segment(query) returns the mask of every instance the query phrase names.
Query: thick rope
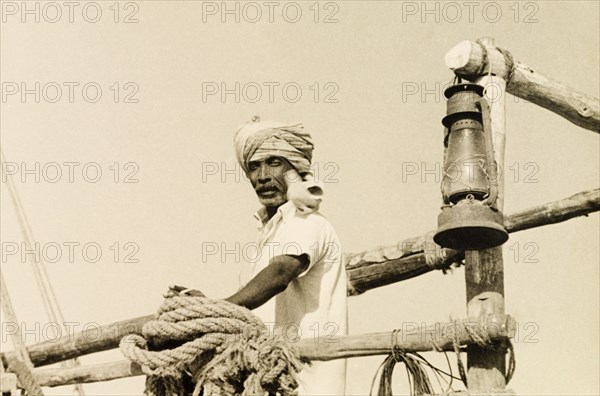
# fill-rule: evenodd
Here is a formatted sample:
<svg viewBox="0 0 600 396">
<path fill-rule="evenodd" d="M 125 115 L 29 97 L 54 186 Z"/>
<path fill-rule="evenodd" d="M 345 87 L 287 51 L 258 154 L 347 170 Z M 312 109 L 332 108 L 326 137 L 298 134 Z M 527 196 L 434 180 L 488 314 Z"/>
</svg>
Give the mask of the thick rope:
<svg viewBox="0 0 600 396">
<path fill-rule="evenodd" d="M 431 231 L 417 238 L 416 238 L 414 243 L 418 248 L 424 252 L 426 264 L 433 269 L 440 270 L 445 274 L 449 271 L 448 270 L 452 271 L 462 265 L 460 260 L 449 262 L 449 256 L 452 251 L 442 247 L 434 242 L 433 238 L 437 231 Z"/>
<path fill-rule="evenodd" d="M 511 81 L 515 68 L 515 64 L 514 59 L 511 53 L 510 52 L 506 50 L 501 48 L 497 48 L 497 49 L 503 56 L 504 57 L 507 70 L 506 77 L 505 75 L 505 80 L 507 84 Z"/>
<path fill-rule="evenodd" d="M 248 310 L 226 301 L 181 295 L 165 299 L 158 312 L 157 319 L 145 324 L 142 330 L 143 336 L 133 334 L 125 336 L 120 343 L 121 350 L 128 359 L 142 366 L 143 371 L 149 376 L 146 383 L 146 394 L 154 396 L 201 394 L 205 396 L 230 395 L 255 395 L 268 393 L 293 396 L 298 385 L 295 376 L 302 368 L 300 361 L 282 338 L 270 335 L 266 326 Z"/>
<path fill-rule="evenodd" d="M 44 396 L 41 388 L 34 376 L 27 365 L 23 362 L 18 360 L 12 360 L 9 364 L 7 371 L 15 374 L 19 382 L 21 388 L 25 390 L 27 396 Z"/>
<path fill-rule="evenodd" d="M 431 231 L 422 236 L 419 241 L 425 255 L 426 263 L 429 267 L 440 270 L 446 271 L 451 265 L 447 263 L 448 257 L 448 251 L 437 244 L 433 240 L 434 235 L 438 231 Z"/>
<path fill-rule="evenodd" d="M 486 46 L 481 39 L 476 39 L 476 43 L 480 45 L 482 52 L 482 58 L 481 63 L 479 68 L 475 74 L 478 75 L 484 75 L 486 67 L 488 67 L 488 51 Z M 490 71 L 491 69 L 491 65 L 489 65 Z"/>
</svg>

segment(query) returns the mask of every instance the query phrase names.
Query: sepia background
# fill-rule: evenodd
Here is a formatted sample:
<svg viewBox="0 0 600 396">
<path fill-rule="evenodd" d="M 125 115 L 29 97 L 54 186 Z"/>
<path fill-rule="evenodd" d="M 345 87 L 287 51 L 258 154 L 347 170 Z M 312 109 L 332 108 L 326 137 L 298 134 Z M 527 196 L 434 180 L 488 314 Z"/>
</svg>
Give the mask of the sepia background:
<svg viewBox="0 0 600 396">
<path fill-rule="evenodd" d="M 315 140 L 315 174 L 326 186 L 322 212 L 336 228 L 346 252 L 356 252 L 435 230 L 441 201 L 442 119 L 446 112 L 442 89 L 454 77 L 444 64 L 444 54 L 462 40 L 491 37 L 517 59 L 585 94 L 599 97 L 599 3 L 595 1 L 464 2 L 357 1 L 252 3 L 183 1 L 75 2 L 71 16 L 64 3 L 2 1 L 1 52 L 1 133 L 3 151 L 42 256 L 53 259 L 45 264 L 66 319 L 79 330 L 155 312 L 169 283 L 193 287 L 214 298 L 227 297 L 238 289 L 237 273 L 244 260 L 244 245 L 254 241 L 256 230 L 252 214 L 259 206 L 254 193 L 234 161 L 233 136 L 239 125 L 258 115 L 264 120 L 302 122 Z M 504 249 L 506 311 L 517 319 L 518 335 L 514 340 L 517 368 L 509 387 L 521 395 L 599 394 L 599 218 L 597 213 L 560 224 L 512 234 Z M 505 214 L 599 187 L 599 137 L 540 107 L 509 95 L 506 108 Z M 349 298 L 350 333 L 381 332 L 409 325 L 454 319 L 466 316 L 464 269 L 446 275 L 436 272 Z M 47 320 L 30 264 L 22 254 L 22 238 L 3 175 L 1 216 L 2 268 L 27 344 L 42 341 Z M 366 395 L 382 356 L 349 360 L 348 395 Z M 141 395 L 143 376 L 84 386 L 88 395 Z M 117 350 L 80 358 L 83 364 L 122 360 Z M 400 394 L 408 391 L 402 367 L 393 382 Z M 432 352 L 425 357 L 444 370 L 445 356 Z M 2 315 L 2 350 L 12 349 Z M 72 394 L 72 387 L 46 389 L 50 395 Z M 69 258 L 68 243 L 75 247 Z"/>
</svg>

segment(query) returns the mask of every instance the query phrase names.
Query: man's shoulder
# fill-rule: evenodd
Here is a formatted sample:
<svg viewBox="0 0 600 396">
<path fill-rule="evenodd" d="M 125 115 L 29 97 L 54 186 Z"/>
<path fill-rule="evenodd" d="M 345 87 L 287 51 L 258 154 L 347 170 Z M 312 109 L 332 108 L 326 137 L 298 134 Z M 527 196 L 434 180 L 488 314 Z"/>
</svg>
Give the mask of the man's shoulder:
<svg viewBox="0 0 600 396">
<path fill-rule="evenodd" d="M 323 226 L 332 227 L 332 225 L 328 219 L 322 214 L 318 210 L 310 213 L 301 213 L 300 211 L 296 211 L 292 217 L 295 221 L 303 223 Z"/>
<path fill-rule="evenodd" d="M 337 234 L 334 227 L 328 219 L 318 211 L 312 212 L 313 213 L 304 214 L 297 211 L 288 221 L 289 226 L 296 229 L 300 229 L 304 232 L 314 234 L 318 234 L 328 239 L 333 238 L 337 239 Z"/>
</svg>

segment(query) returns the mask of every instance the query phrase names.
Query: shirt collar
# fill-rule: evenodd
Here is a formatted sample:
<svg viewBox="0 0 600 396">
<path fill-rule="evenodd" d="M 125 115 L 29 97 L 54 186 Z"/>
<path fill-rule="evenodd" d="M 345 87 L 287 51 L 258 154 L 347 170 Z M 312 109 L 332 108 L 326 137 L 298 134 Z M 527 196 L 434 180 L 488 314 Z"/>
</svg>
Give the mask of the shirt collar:
<svg viewBox="0 0 600 396">
<path fill-rule="evenodd" d="M 284 221 L 291 216 L 296 212 L 296 208 L 292 202 L 288 201 L 279 207 L 276 214 L 272 217 L 275 218 L 279 214 Z M 264 226 L 269 220 L 267 212 L 265 207 L 261 207 L 258 211 L 254 213 L 254 218 L 259 222 L 261 226 Z"/>
</svg>

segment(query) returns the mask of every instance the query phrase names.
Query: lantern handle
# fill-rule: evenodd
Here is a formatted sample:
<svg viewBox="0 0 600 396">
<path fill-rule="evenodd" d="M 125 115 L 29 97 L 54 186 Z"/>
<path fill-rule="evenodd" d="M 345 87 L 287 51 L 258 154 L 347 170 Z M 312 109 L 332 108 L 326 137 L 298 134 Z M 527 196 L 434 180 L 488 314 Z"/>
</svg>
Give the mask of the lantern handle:
<svg viewBox="0 0 600 396">
<path fill-rule="evenodd" d="M 489 191 L 485 199 L 481 203 L 484 205 L 491 206 L 495 204 L 498 196 L 498 173 L 497 164 L 495 159 L 491 125 L 490 106 L 484 98 L 481 98 L 475 103 L 480 109 L 482 113 L 482 117 L 486 150 L 486 154 L 488 166 L 487 175 L 487 179 L 489 183 Z"/>
</svg>

